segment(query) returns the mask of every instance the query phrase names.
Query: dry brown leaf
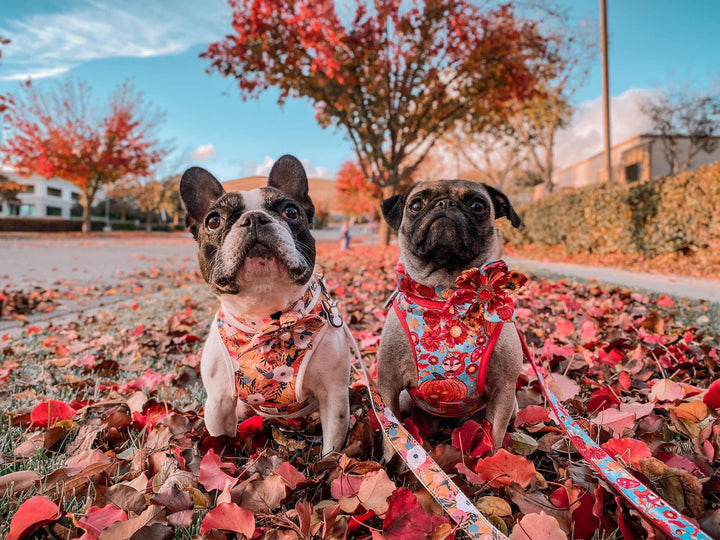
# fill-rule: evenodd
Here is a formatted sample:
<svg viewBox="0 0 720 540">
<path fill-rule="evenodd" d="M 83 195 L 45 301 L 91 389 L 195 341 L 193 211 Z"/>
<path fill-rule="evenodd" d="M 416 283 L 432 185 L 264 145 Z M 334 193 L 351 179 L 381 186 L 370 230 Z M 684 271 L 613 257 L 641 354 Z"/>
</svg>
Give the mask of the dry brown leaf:
<svg viewBox="0 0 720 540">
<path fill-rule="evenodd" d="M 115 523 L 103 531 L 98 538 L 98 540 L 127 540 L 134 534 L 144 526 L 153 522 L 164 518 L 165 514 L 165 509 L 157 505 L 149 505 L 146 510 L 141 513 L 138 517 L 129 519 L 126 521 Z"/>
<path fill-rule="evenodd" d="M 702 491 L 702 486 L 697 477 L 682 469 L 669 467 L 658 459 L 650 457 L 638 461 L 642 472 L 661 496 L 680 512 L 693 517 L 698 517 L 704 512 L 706 504 Z"/>
<path fill-rule="evenodd" d="M 25 470 L 23 471 L 17 471 L 0 476 L 0 497 L 4 496 L 7 492 L 11 494 L 24 491 L 31 487 L 35 482 L 41 478 L 34 470 Z"/>
<path fill-rule="evenodd" d="M 275 475 L 271 475 L 264 479 L 254 475 L 254 476 L 231 489 L 230 491 L 232 502 L 243 508 L 247 509 L 255 513 L 265 513 L 279 508 L 287 497 L 287 487 L 283 479 L 279 476 Z"/>
</svg>

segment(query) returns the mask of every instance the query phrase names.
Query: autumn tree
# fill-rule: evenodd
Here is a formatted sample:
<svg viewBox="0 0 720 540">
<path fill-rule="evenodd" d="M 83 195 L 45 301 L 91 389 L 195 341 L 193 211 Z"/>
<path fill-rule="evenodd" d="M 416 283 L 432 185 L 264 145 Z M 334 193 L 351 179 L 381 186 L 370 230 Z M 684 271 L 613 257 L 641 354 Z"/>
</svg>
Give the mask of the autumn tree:
<svg viewBox="0 0 720 540">
<path fill-rule="evenodd" d="M 353 143 L 360 168 L 367 178 L 390 194 L 420 165 L 439 138 L 461 119 L 472 124 L 477 131 L 502 124 L 512 105 L 536 96 L 538 82 L 554 75 L 554 45 L 542 36 L 536 23 L 520 19 L 509 5 L 483 11 L 468 0 L 431 0 L 412 2 L 358 0 L 354 13 L 337 14 L 334 2 L 307 0 L 229 0 L 233 11 L 233 33 L 221 41 L 211 44 L 201 56 L 211 61 L 210 70 L 236 79 L 243 97 L 256 97 L 269 88 L 278 88 L 280 104 L 290 97 L 306 98 L 316 106 L 316 118 L 322 126 L 338 126 Z"/>
<path fill-rule="evenodd" d="M 176 193 L 179 193 L 179 175 L 169 175 L 159 179 L 153 178 L 131 177 L 112 188 L 109 193 L 113 197 L 134 201 L 137 206 L 145 215 L 145 229 L 151 232 L 153 219 L 156 213 L 164 213 L 176 217 L 182 209 L 178 205 Z"/>
<path fill-rule="evenodd" d="M 0 207 L 3 202 L 12 202 L 17 201 L 17 194 L 22 191 L 22 186 L 18 183 L 14 181 L 4 173 L 0 172 Z"/>
<path fill-rule="evenodd" d="M 116 89 L 102 108 L 93 100 L 90 87 L 82 82 L 67 79 L 53 90 L 40 91 L 29 83 L 25 83 L 18 92 L 9 94 L 4 118 L 9 134 L 0 149 L 17 172 L 24 175 L 39 174 L 49 178 L 56 177 L 72 182 L 82 190 L 83 232 L 89 232 L 91 225 L 91 207 L 100 189 L 128 176 L 148 176 L 168 151 L 155 137 L 156 128 L 163 119 L 163 114 L 145 102 L 142 94 L 136 91 L 130 82 L 125 82 Z"/>
<path fill-rule="evenodd" d="M 542 181 L 545 193 L 553 192 L 554 148 L 557 132 L 570 123 L 574 112 L 571 102 L 575 92 L 584 83 L 597 50 L 591 29 L 582 24 L 578 25 L 571 24 L 566 12 L 552 12 L 548 14 L 553 29 L 548 38 L 554 42 L 557 55 L 556 71 L 553 77 L 540 81 L 539 86 L 540 91 L 518 105 L 514 113 L 510 115 L 508 123 L 512 131 L 511 139 L 516 140 L 526 153 L 527 164 L 536 170 Z"/>
<path fill-rule="evenodd" d="M 382 197 L 382 190 L 367 178 L 356 161 L 351 160 L 342 164 L 337 174 L 335 187 L 336 197 L 336 208 L 345 214 L 354 216 L 369 215 L 376 216 Z"/>
<path fill-rule="evenodd" d="M 701 152 L 711 153 L 718 147 L 720 131 L 720 95 L 707 91 L 694 91 L 687 85 L 681 91 L 671 87 L 645 99 L 640 108 L 652 121 L 654 133 L 661 136 L 661 141 L 665 157 L 670 167 L 670 175 L 689 169 L 693 158 Z"/>
</svg>

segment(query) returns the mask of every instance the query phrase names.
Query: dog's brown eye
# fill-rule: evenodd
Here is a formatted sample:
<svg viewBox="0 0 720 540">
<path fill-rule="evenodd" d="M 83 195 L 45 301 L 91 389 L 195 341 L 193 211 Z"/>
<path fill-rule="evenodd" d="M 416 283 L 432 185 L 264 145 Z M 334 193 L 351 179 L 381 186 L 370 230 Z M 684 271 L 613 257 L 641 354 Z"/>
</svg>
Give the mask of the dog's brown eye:
<svg viewBox="0 0 720 540">
<path fill-rule="evenodd" d="M 299 211 L 296 207 L 292 206 L 288 206 L 283 212 L 283 216 L 287 218 L 288 219 L 293 220 L 298 219 L 299 215 Z"/>
<path fill-rule="evenodd" d="M 417 200 L 410 204 L 409 209 L 413 212 L 419 212 L 424 206 L 424 202 L 420 200 Z"/>
<path fill-rule="evenodd" d="M 215 230 L 219 228 L 222 222 L 222 218 L 217 214 L 213 214 L 207 217 L 206 223 L 206 227 L 211 230 Z"/>
<path fill-rule="evenodd" d="M 474 201 L 470 206 L 471 210 L 476 213 L 481 213 L 485 211 L 486 209 L 486 204 L 480 201 Z"/>
</svg>

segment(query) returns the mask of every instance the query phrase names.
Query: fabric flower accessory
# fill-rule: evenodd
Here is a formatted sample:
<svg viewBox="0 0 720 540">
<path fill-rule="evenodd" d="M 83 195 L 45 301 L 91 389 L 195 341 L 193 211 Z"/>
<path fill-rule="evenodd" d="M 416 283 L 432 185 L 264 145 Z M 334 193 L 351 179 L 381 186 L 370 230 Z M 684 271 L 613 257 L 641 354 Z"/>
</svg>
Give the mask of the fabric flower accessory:
<svg viewBox="0 0 720 540">
<path fill-rule="evenodd" d="M 456 289 L 448 299 L 448 307 L 470 303 L 470 306 L 462 317 L 469 326 L 476 327 L 482 323 L 482 319 L 489 320 L 494 315 L 502 322 L 513 321 L 514 303 L 512 296 L 527 282 L 527 277 L 517 272 L 509 272 L 506 263 L 502 261 L 496 261 L 485 266 L 481 269 L 475 268 L 463 271 L 456 280 Z"/>
</svg>

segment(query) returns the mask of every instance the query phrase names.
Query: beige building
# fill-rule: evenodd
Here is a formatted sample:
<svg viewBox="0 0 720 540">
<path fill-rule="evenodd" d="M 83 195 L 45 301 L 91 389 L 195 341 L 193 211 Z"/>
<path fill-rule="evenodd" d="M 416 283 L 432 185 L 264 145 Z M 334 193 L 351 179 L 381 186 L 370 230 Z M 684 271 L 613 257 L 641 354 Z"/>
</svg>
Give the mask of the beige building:
<svg viewBox="0 0 720 540">
<path fill-rule="evenodd" d="M 335 192 L 335 180 L 316 178 L 308 178 L 309 194 L 316 208 L 322 209 L 329 212 L 334 212 Z M 267 186 L 267 177 L 263 176 L 251 176 L 243 178 L 228 181 L 221 183 L 227 192 L 237 191 L 243 191 Z"/>
<path fill-rule="evenodd" d="M 665 155 L 663 143 L 661 135 L 642 134 L 634 137 L 612 147 L 611 151 L 612 173 L 614 181 L 633 182 L 668 175 L 671 169 Z M 594 156 L 565 168 L 553 172 L 553 182 L 556 187 L 577 187 L 607 181 L 604 153 L 599 153 Z M 717 148 L 711 153 L 701 151 L 693 157 L 688 170 L 693 170 L 708 164 L 720 161 L 720 143 Z M 688 137 L 678 137 L 678 154 L 681 164 L 687 154 L 688 142 Z"/>
</svg>

